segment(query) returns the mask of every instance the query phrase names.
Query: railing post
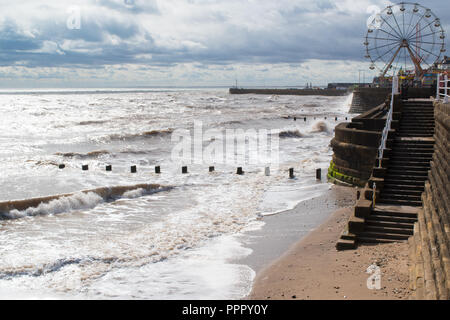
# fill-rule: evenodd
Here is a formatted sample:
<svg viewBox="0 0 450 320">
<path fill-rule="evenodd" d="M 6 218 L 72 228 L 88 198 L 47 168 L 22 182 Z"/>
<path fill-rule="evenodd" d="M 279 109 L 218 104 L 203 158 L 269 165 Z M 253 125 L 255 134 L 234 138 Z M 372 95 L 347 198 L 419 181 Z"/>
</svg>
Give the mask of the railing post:
<svg viewBox="0 0 450 320">
<path fill-rule="evenodd" d="M 438 100 L 439 102 L 440 98 L 440 75 L 438 72 L 437 77 L 437 81 L 436 96 L 436 100 Z"/>
<path fill-rule="evenodd" d="M 392 94 L 394 95 L 399 93 L 399 81 L 398 76 L 394 76 L 393 79 L 393 83 Z"/>
<path fill-rule="evenodd" d="M 376 184 L 374 181 L 372 191 L 373 191 L 372 196 L 372 202 L 373 208 L 375 208 L 376 200 Z"/>
<path fill-rule="evenodd" d="M 448 103 L 448 75 L 445 75 L 445 82 L 444 97 L 444 103 Z"/>
</svg>

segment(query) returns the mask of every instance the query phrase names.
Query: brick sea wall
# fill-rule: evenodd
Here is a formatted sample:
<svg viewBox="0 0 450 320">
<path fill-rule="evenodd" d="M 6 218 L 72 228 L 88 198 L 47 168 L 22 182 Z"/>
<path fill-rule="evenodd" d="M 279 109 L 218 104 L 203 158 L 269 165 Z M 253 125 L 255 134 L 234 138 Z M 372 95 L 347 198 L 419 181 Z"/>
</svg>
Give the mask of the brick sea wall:
<svg viewBox="0 0 450 320">
<path fill-rule="evenodd" d="M 423 206 L 418 215 L 419 220 L 414 227 L 414 235 L 409 239 L 410 255 L 410 288 L 413 292 L 411 299 L 431 299 L 448 300 L 450 296 L 450 257 L 449 253 L 450 241 L 450 190 L 449 186 L 450 170 L 449 161 L 450 155 L 448 142 L 450 138 L 450 104 L 435 103 L 435 148 L 431 165 L 431 169 L 428 174 L 428 180 L 425 185 L 425 191 L 422 195 Z"/>
</svg>

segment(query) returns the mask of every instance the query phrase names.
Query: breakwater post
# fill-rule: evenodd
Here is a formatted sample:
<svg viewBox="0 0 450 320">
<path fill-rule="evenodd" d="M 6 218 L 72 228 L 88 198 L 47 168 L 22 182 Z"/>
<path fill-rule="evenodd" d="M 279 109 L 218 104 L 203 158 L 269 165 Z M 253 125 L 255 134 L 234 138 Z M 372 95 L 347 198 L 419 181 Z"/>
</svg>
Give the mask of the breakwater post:
<svg viewBox="0 0 450 320">
<path fill-rule="evenodd" d="M 294 172 L 294 168 L 290 168 L 289 171 L 289 177 L 290 179 L 294 179 L 295 177 Z"/>
</svg>

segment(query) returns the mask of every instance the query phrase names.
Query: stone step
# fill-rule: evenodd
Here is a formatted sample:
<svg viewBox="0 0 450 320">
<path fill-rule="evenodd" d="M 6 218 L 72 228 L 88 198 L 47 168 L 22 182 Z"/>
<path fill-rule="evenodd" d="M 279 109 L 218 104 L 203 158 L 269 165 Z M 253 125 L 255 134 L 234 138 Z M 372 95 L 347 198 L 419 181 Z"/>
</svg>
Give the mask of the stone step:
<svg viewBox="0 0 450 320">
<path fill-rule="evenodd" d="M 409 175 L 419 177 L 423 177 L 423 176 L 427 177 L 428 176 L 428 172 L 426 171 L 414 171 L 405 167 L 403 168 L 393 168 L 389 167 L 388 172 L 388 174 L 401 175 Z"/>
<path fill-rule="evenodd" d="M 433 114 L 434 113 L 434 109 L 432 108 L 427 108 L 412 106 L 404 106 L 402 110 L 403 115 L 404 114 L 407 114 L 411 111 L 422 112 L 429 113 Z"/>
<path fill-rule="evenodd" d="M 434 140 L 432 139 L 424 139 L 426 140 L 421 139 L 417 140 L 411 139 L 400 139 L 402 138 L 395 137 L 394 139 L 395 143 L 413 144 L 433 145 L 434 145 Z"/>
<path fill-rule="evenodd" d="M 400 200 L 394 199 L 389 199 L 381 198 L 380 201 L 382 203 L 390 204 L 395 205 L 399 205 L 399 206 L 403 205 L 408 206 L 420 207 L 422 206 L 422 202 L 420 201 Z"/>
<path fill-rule="evenodd" d="M 388 205 L 381 203 L 377 203 L 375 207 L 372 211 L 370 217 L 372 217 L 372 214 L 376 216 L 388 216 L 393 217 L 412 218 L 417 219 L 419 209 L 414 207 L 408 206 L 400 206 L 402 207 L 396 206 Z"/>
<path fill-rule="evenodd" d="M 402 163 L 421 164 L 429 165 L 431 160 L 429 157 L 425 157 L 421 158 L 421 157 L 412 158 L 407 156 L 403 156 L 400 154 L 390 158 L 390 163 Z"/>
<path fill-rule="evenodd" d="M 414 227 L 414 223 L 413 222 L 409 223 L 399 222 L 388 221 L 378 220 L 370 218 L 365 218 L 365 223 L 367 226 L 374 227 L 394 228 L 397 229 L 409 230 L 413 231 Z"/>
<path fill-rule="evenodd" d="M 434 130 L 435 128 L 436 127 L 432 124 L 429 124 L 423 123 L 419 125 L 417 124 L 408 123 L 406 124 L 400 124 L 400 127 L 399 125 L 398 130 Z"/>
<path fill-rule="evenodd" d="M 397 142 L 398 141 L 394 142 L 394 149 L 398 147 L 403 148 L 414 148 L 425 149 L 429 149 L 434 150 L 434 144 L 425 144 L 411 143 Z"/>
<path fill-rule="evenodd" d="M 434 132 L 433 134 L 429 133 L 431 134 L 425 134 L 409 133 L 404 133 L 400 134 L 397 134 L 401 137 L 426 137 L 431 138 L 434 136 Z"/>
<path fill-rule="evenodd" d="M 413 230 L 411 229 L 395 228 L 379 226 L 366 226 L 364 232 L 368 232 L 375 233 L 383 234 L 402 235 L 407 235 L 412 236 L 413 234 Z"/>
<path fill-rule="evenodd" d="M 392 223 L 409 224 L 413 224 L 417 221 L 417 217 L 413 218 L 414 217 L 406 217 L 392 216 L 374 214 L 370 216 L 370 221 L 373 221 L 387 223 Z"/>
<path fill-rule="evenodd" d="M 430 116 L 422 116 L 410 115 L 408 116 L 403 116 L 400 121 L 400 123 L 403 123 L 404 121 L 411 122 L 415 122 L 418 124 L 422 122 L 423 121 L 435 121 L 435 118 Z"/>
<path fill-rule="evenodd" d="M 434 112 L 426 112 L 428 111 L 423 112 L 414 110 L 407 110 L 403 112 L 401 117 L 402 121 L 404 118 L 413 117 L 419 117 L 428 118 L 435 117 Z"/>
<path fill-rule="evenodd" d="M 414 195 L 410 195 L 398 193 L 392 194 L 393 193 L 387 194 L 389 193 L 384 193 L 384 189 L 381 193 L 380 198 L 382 200 L 397 200 L 419 202 L 421 201 L 421 196 Z"/>
<path fill-rule="evenodd" d="M 360 235 L 362 236 L 358 236 L 358 242 L 361 243 L 366 243 L 370 244 L 379 243 L 394 243 L 399 241 L 397 240 L 385 239 L 368 237 L 364 236 Z"/>
<path fill-rule="evenodd" d="M 385 181 L 385 185 L 393 185 L 391 184 L 398 185 L 402 185 L 418 187 L 424 188 L 425 182 L 425 181 L 410 180 L 394 179 L 386 179 Z"/>
<path fill-rule="evenodd" d="M 410 128 L 400 127 L 398 130 L 398 132 L 406 131 L 413 132 L 423 132 L 425 131 L 434 132 L 434 128 L 430 128 L 422 127 L 424 128 L 418 127 Z"/>
<path fill-rule="evenodd" d="M 394 151 L 398 153 L 401 152 L 406 152 L 423 153 L 434 153 L 434 149 L 432 148 L 424 148 L 405 146 L 394 146 Z"/>
<path fill-rule="evenodd" d="M 433 117 L 434 115 L 434 110 L 422 110 L 414 108 L 407 108 L 402 110 L 402 118 L 405 117 L 413 115 L 416 116 L 429 116 Z"/>
<path fill-rule="evenodd" d="M 336 248 L 338 251 L 345 250 L 351 250 L 356 249 L 356 244 L 354 240 L 353 240 L 340 239 L 337 241 Z"/>
<path fill-rule="evenodd" d="M 411 178 L 405 179 L 407 178 L 401 178 L 397 176 L 393 176 L 389 175 L 385 177 L 385 183 L 389 184 L 393 184 L 396 182 L 400 182 L 400 184 L 407 185 L 421 186 L 422 187 L 424 186 L 426 181 L 428 180 L 427 177 Z"/>
<path fill-rule="evenodd" d="M 384 189 L 396 190 L 415 191 L 422 193 L 424 190 L 424 186 L 405 185 L 403 185 L 393 184 L 385 182 L 384 187 Z"/>
<path fill-rule="evenodd" d="M 423 192 L 424 191 L 418 190 L 400 189 L 387 188 L 386 186 L 385 186 L 382 191 L 383 194 L 397 194 L 415 196 L 420 197 Z"/>
<path fill-rule="evenodd" d="M 390 240 L 407 240 L 409 237 L 409 235 L 397 234 L 385 233 L 381 232 L 365 231 L 358 234 L 358 241 L 360 241 L 363 239 L 371 239 Z"/>
<path fill-rule="evenodd" d="M 392 153 L 393 159 L 397 158 L 397 156 L 400 157 L 406 157 L 412 160 L 413 162 L 413 159 L 426 159 L 431 162 L 433 154 L 431 153 L 421 153 L 415 152 L 401 151 L 397 151 L 394 149 Z"/>
<path fill-rule="evenodd" d="M 435 126 L 431 124 L 426 124 L 422 123 L 420 124 L 400 124 L 399 130 L 434 130 Z"/>
<path fill-rule="evenodd" d="M 409 123 L 416 125 L 419 124 L 415 121 L 411 121 L 407 119 L 402 119 L 400 123 L 402 124 L 406 123 L 410 124 Z M 435 123 L 434 121 L 430 120 L 426 120 L 419 122 L 422 123 L 429 123 L 434 125 Z"/>
<path fill-rule="evenodd" d="M 388 169 L 394 171 L 403 171 L 403 170 L 416 172 L 418 171 L 422 172 L 426 172 L 430 170 L 430 165 L 425 163 L 415 163 L 414 165 L 410 163 L 394 162 L 390 162 L 389 165 Z"/>
</svg>

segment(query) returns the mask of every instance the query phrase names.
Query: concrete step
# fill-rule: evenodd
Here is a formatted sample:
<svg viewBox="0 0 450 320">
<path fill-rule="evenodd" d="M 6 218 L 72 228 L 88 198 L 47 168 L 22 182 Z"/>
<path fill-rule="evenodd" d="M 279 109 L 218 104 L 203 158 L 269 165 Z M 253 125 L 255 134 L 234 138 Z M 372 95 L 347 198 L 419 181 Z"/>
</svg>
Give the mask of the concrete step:
<svg viewBox="0 0 450 320">
<path fill-rule="evenodd" d="M 413 160 L 414 159 L 427 159 L 429 163 L 429 161 L 431 161 L 433 154 L 431 153 L 423 153 L 407 151 L 397 151 L 394 149 L 392 153 L 392 158 L 394 159 L 398 157 L 406 157 L 411 159 L 412 162 Z"/>
<path fill-rule="evenodd" d="M 378 216 L 389 216 L 394 217 L 412 218 L 417 219 L 419 209 L 414 207 L 408 206 L 398 206 L 380 203 L 377 203 L 375 207 L 372 211 L 372 214 Z"/>
<path fill-rule="evenodd" d="M 420 124 L 400 124 L 400 125 L 399 129 L 412 130 L 434 130 L 435 126 L 431 124 L 428 124 L 422 123 Z"/>
<path fill-rule="evenodd" d="M 414 144 L 433 145 L 435 143 L 433 139 L 421 139 L 417 140 L 413 139 L 403 139 L 396 137 L 394 139 L 395 143 Z"/>
<path fill-rule="evenodd" d="M 420 124 L 413 122 L 402 122 L 399 127 L 400 128 L 416 128 L 423 127 L 430 128 L 434 128 L 435 126 L 434 122 L 421 122 Z"/>
<path fill-rule="evenodd" d="M 434 153 L 434 149 L 432 148 L 423 148 L 407 146 L 394 146 L 394 151 L 398 153 L 402 152 L 406 152 L 423 153 L 430 153 L 430 154 Z"/>
<path fill-rule="evenodd" d="M 385 185 L 401 185 L 419 187 L 424 188 L 425 182 L 425 181 L 410 180 L 394 179 L 390 178 L 392 179 L 386 179 L 385 181 Z"/>
<path fill-rule="evenodd" d="M 419 177 L 423 177 L 423 176 L 427 177 L 428 176 L 428 172 L 426 171 L 414 171 L 405 167 L 401 168 L 393 168 L 389 167 L 388 172 L 388 174 L 401 175 L 409 175 Z"/>
<path fill-rule="evenodd" d="M 412 143 L 398 142 L 396 141 L 393 146 L 394 148 L 394 149 L 398 147 L 405 148 L 415 148 L 426 149 L 430 149 L 434 150 L 434 144 L 426 144 Z"/>
<path fill-rule="evenodd" d="M 395 228 L 380 226 L 369 226 L 367 225 L 364 232 L 368 232 L 375 233 L 383 234 L 402 235 L 407 235 L 411 236 L 413 235 L 413 231 L 412 229 L 402 228 Z"/>
<path fill-rule="evenodd" d="M 400 217 L 396 216 L 380 215 L 371 215 L 370 217 L 370 221 L 382 222 L 387 223 L 394 223 L 407 224 L 411 224 L 413 225 L 417 220 L 417 216 L 416 218 L 410 217 Z"/>
<path fill-rule="evenodd" d="M 410 121 L 410 120 L 403 118 L 405 119 L 402 119 L 400 123 L 402 124 L 406 123 L 410 124 L 409 123 L 417 125 L 418 123 L 414 121 Z M 424 120 L 419 123 L 427 123 L 434 124 L 434 121 L 430 120 L 427 120 L 421 119 Z"/>
<path fill-rule="evenodd" d="M 414 191 L 418 192 L 423 193 L 424 189 L 424 186 L 412 185 L 405 185 L 393 184 L 385 182 L 384 187 L 384 189 L 395 190 Z"/>
<path fill-rule="evenodd" d="M 405 181 L 423 182 L 423 183 L 428 180 L 428 177 L 426 176 L 415 176 L 396 174 L 390 174 L 389 172 L 385 178 L 386 183 L 387 182 L 398 181 L 398 180 Z"/>
<path fill-rule="evenodd" d="M 388 174 L 390 170 L 390 169 L 397 170 L 401 169 L 399 170 L 413 171 L 412 167 L 424 168 L 424 170 L 420 170 L 416 172 L 419 172 L 428 171 L 430 166 L 430 162 L 432 159 L 432 157 L 428 158 L 429 157 L 421 157 L 413 158 L 408 162 L 400 162 L 399 158 L 395 157 L 392 157 L 388 165 Z M 406 156 L 402 155 L 401 157 L 402 159 Z M 421 160 L 428 160 L 426 161 L 419 161 Z"/>
<path fill-rule="evenodd" d="M 358 234 L 358 241 L 360 241 L 363 239 L 371 239 L 390 240 L 407 240 L 409 237 L 409 235 L 397 234 L 386 233 L 380 232 L 365 231 L 363 232 Z"/>
<path fill-rule="evenodd" d="M 396 200 L 420 202 L 421 200 L 421 196 L 419 195 L 410 195 L 399 193 L 392 194 L 386 193 L 384 192 L 384 188 L 380 195 L 380 199 L 383 200 Z"/>
<path fill-rule="evenodd" d="M 401 154 L 399 155 L 394 156 L 396 157 L 391 156 L 390 161 L 390 163 L 403 163 L 408 164 L 406 163 L 417 164 L 421 164 L 429 165 L 431 160 L 429 157 L 425 157 L 423 158 L 419 157 L 413 158 L 406 156 L 402 156 Z"/>
<path fill-rule="evenodd" d="M 428 127 L 430 128 L 424 127 L 418 127 L 420 126 L 414 127 L 406 127 L 400 126 L 398 129 L 398 131 L 410 131 L 414 132 L 427 131 L 434 131 L 435 128 L 433 127 Z"/>
<path fill-rule="evenodd" d="M 388 169 L 394 171 L 403 171 L 403 170 L 415 172 L 426 172 L 430 170 L 430 165 L 425 163 L 419 164 L 421 163 L 415 163 L 414 165 L 406 163 L 396 163 L 390 162 L 389 165 Z"/>
<path fill-rule="evenodd" d="M 383 194 L 398 194 L 414 196 L 420 197 L 423 192 L 424 191 L 418 190 L 400 189 L 396 189 L 388 188 L 384 187 L 382 191 Z"/>
<path fill-rule="evenodd" d="M 434 110 L 430 108 L 421 108 L 411 107 L 407 107 L 402 109 L 402 116 L 411 114 L 412 113 L 423 114 L 430 115 L 434 115 Z"/>
<path fill-rule="evenodd" d="M 399 206 L 403 205 L 408 206 L 421 207 L 423 202 L 419 201 L 402 200 L 392 199 L 381 198 L 378 200 L 382 203 L 394 205 L 399 205 Z"/>
<path fill-rule="evenodd" d="M 365 218 L 365 223 L 367 226 L 374 227 L 394 228 L 397 229 L 409 230 L 413 231 L 414 227 L 414 223 L 394 222 L 391 221 L 375 220 L 371 218 Z"/>
<path fill-rule="evenodd" d="M 429 133 L 431 134 L 426 134 L 410 133 L 404 133 L 400 134 L 399 132 L 398 136 L 403 137 L 426 137 L 431 138 L 434 136 L 434 132 L 433 134 Z"/>
<path fill-rule="evenodd" d="M 409 122 L 413 121 L 417 123 L 418 124 L 422 122 L 423 121 L 434 121 L 435 119 L 434 117 L 430 116 L 423 116 L 409 115 L 407 116 L 403 116 L 400 121 L 400 123 L 403 123 L 405 121 Z"/>
<path fill-rule="evenodd" d="M 379 239 L 370 237 L 362 236 L 358 236 L 358 242 L 361 243 L 366 243 L 370 244 L 375 243 L 393 243 L 398 242 L 398 240 L 384 239 Z"/>
</svg>

